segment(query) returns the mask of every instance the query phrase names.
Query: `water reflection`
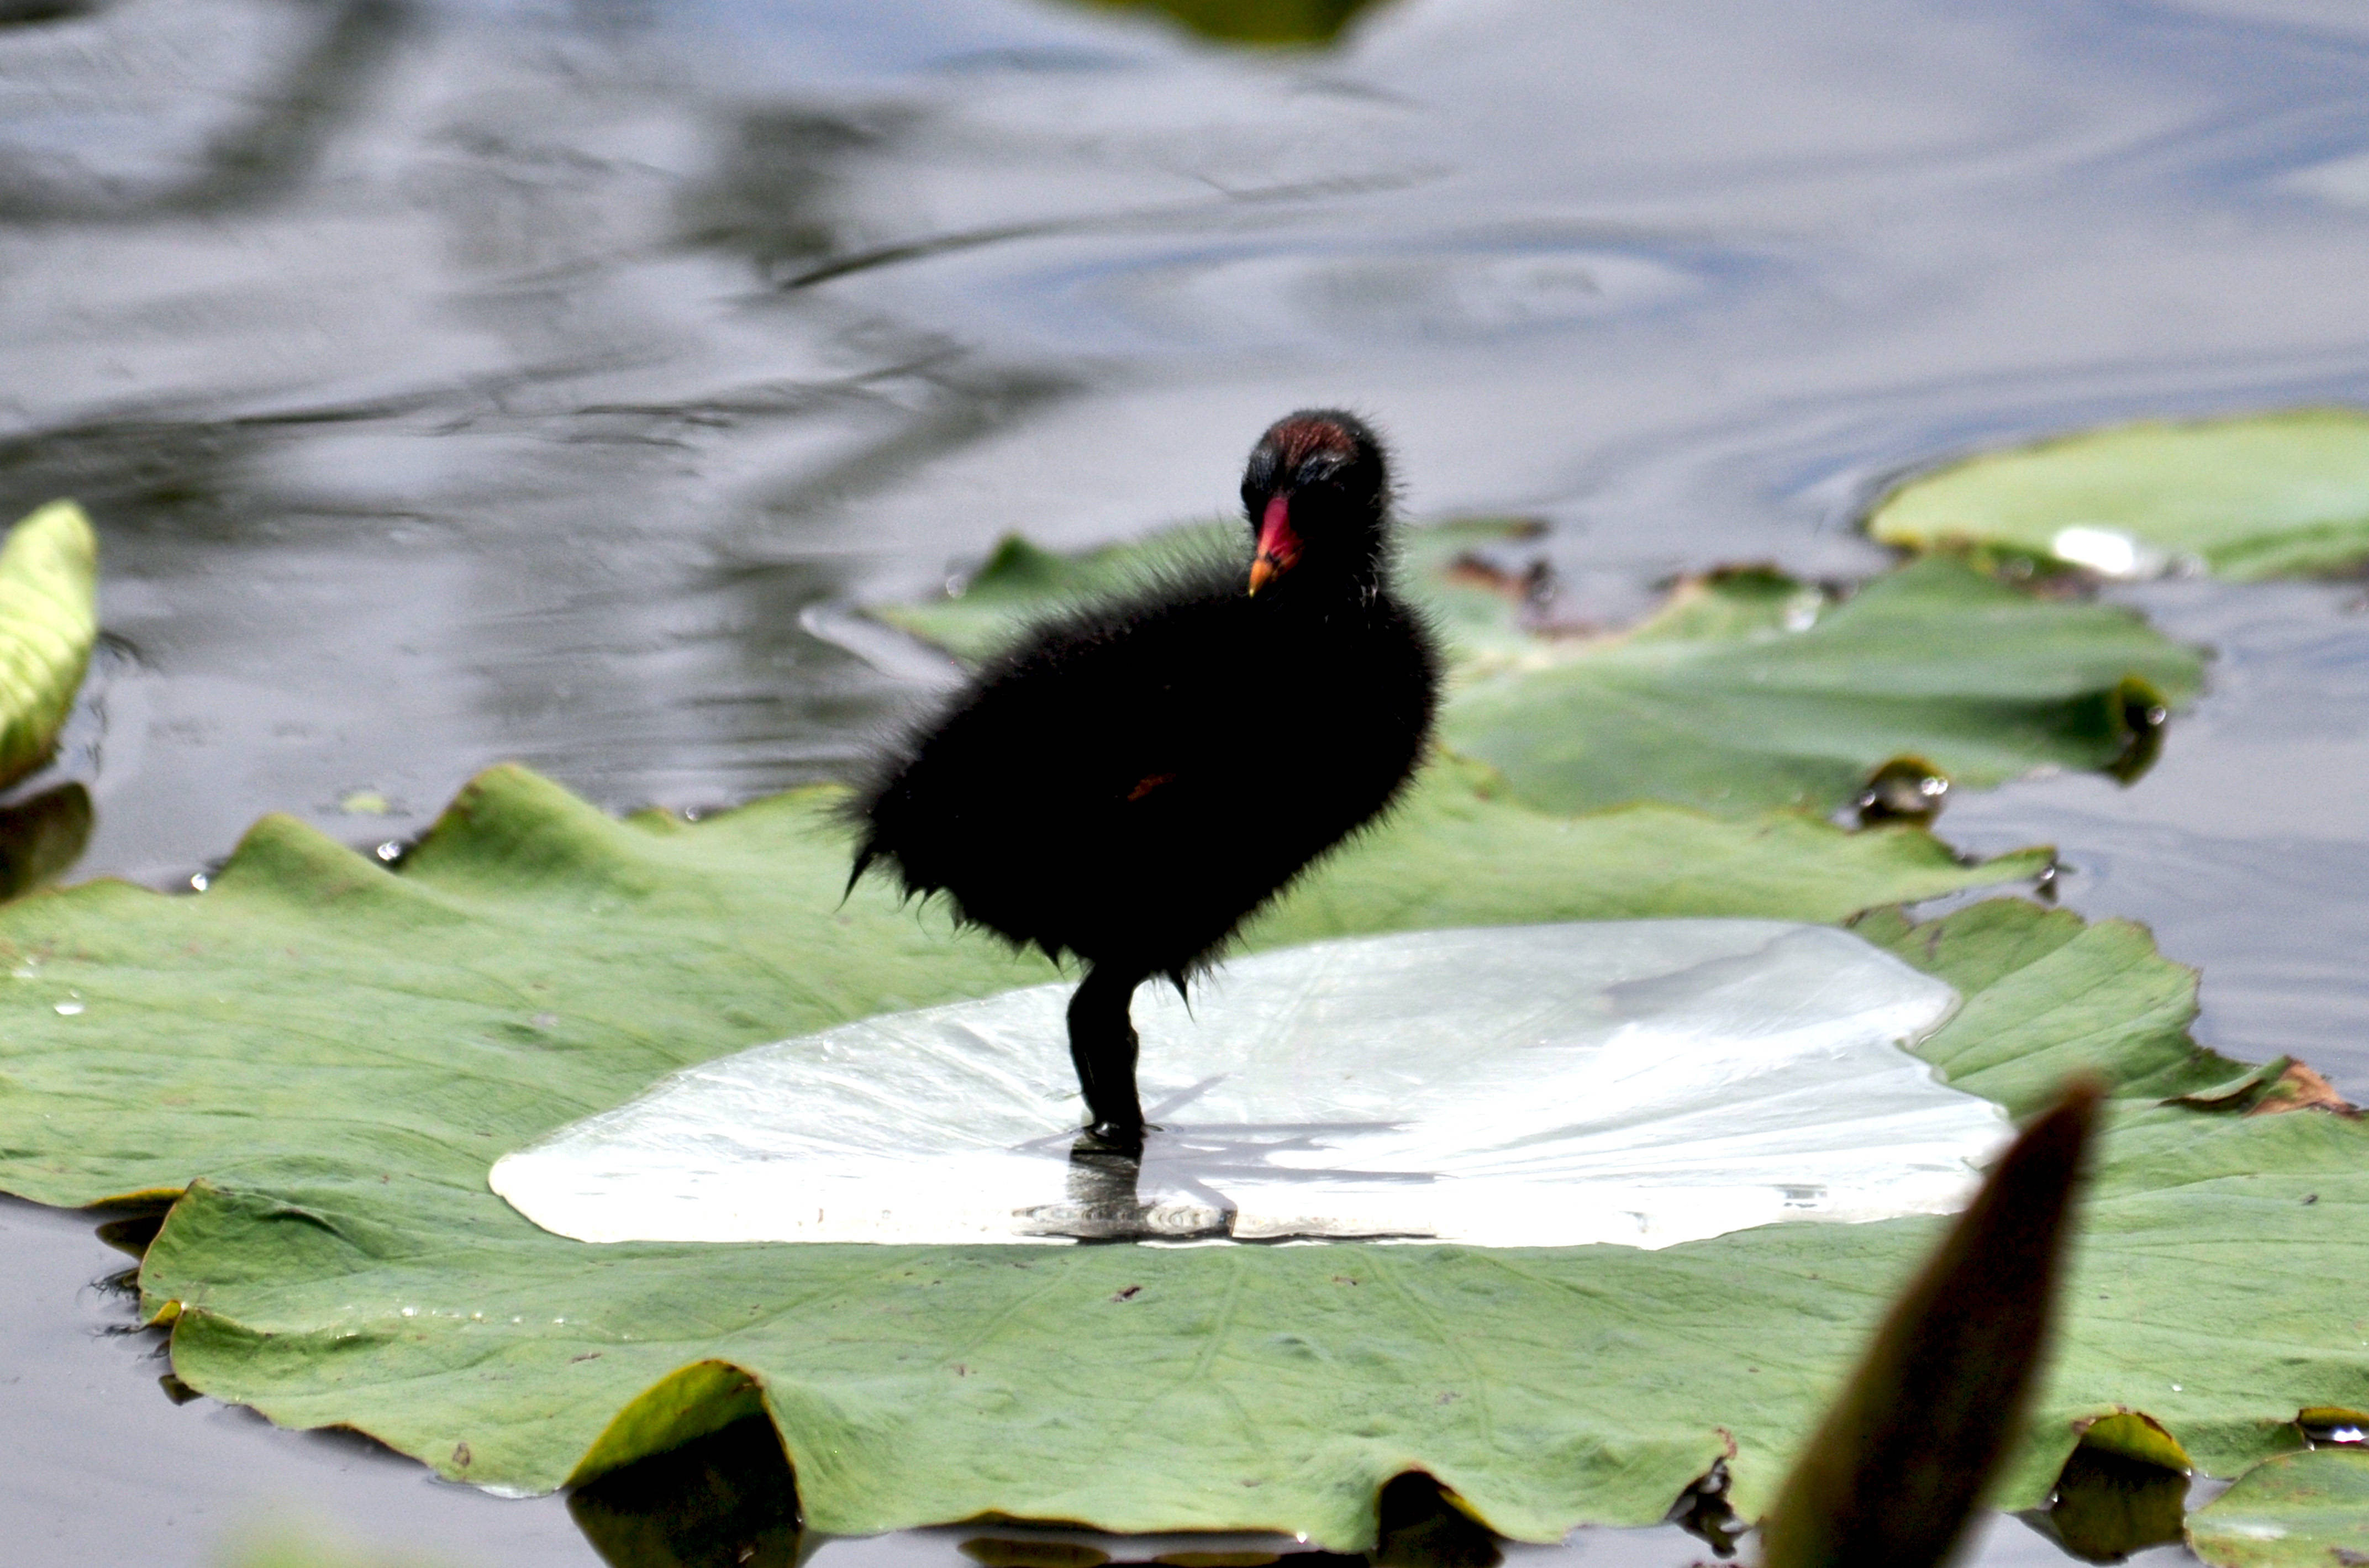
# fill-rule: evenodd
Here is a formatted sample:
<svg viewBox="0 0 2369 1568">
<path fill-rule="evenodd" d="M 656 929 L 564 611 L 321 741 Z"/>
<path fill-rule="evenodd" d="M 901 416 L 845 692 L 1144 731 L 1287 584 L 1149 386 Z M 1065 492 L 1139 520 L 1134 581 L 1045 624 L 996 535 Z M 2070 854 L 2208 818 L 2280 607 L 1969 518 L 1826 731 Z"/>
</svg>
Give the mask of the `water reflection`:
<svg viewBox="0 0 2369 1568">
<path fill-rule="evenodd" d="M 97 8 L 100 0 L 0 0 L 0 28 L 40 24 L 84 15 Z"/>
<path fill-rule="evenodd" d="M 25 39 L 64 109 L 52 126 L 20 112 L 7 116 L 8 137 L 0 143 L 0 223 L 136 222 L 188 213 L 215 213 L 266 202 L 297 186 L 328 138 L 356 114 L 363 96 L 384 73 L 408 11 L 399 0 L 342 0 L 327 6 L 297 3 L 212 6 L 198 16 L 148 0 L 128 0 L 104 8 L 87 0 L 26 0 L 0 8 L 0 25 L 92 18 L 106 45 L 94 52 L 87 38 L 62 37 L 51 51 L 37 38 Z M 218 117 L 202 136 L 173 144 L 153 141 L 177 115 L 155 116 L 147 96 L 159 84 L 114 70 L 116 50 L 135 50 L 151 29 L 163 31 L 176 46 L 146 63 L 187 75 L 173 84 L 184 94 L 220 93 Z M 141 171 L 131 178 L 93 177 L 88 157 L 112 152 L 136 160 Z M 229 65 L 230 83 L 205 78 Z M 221 29 L 212 39 L 202 30 L 210 21 Z"/>
<path fill-rule="evenodd" d="M 753 262 L 761 280 L 776 285 L 804 278 L 827 258 L 857 247 L 832 214 L 832 203 L 847 177 L 841 166 L 861 155 L 882 152 L 911 118 L 911 110 L 891 106 L 856 114 L 769 109 L 742 120 L 714 177 L 687 189 L 677 202 L 684 242 L 739 253 Z"/>
</svg>

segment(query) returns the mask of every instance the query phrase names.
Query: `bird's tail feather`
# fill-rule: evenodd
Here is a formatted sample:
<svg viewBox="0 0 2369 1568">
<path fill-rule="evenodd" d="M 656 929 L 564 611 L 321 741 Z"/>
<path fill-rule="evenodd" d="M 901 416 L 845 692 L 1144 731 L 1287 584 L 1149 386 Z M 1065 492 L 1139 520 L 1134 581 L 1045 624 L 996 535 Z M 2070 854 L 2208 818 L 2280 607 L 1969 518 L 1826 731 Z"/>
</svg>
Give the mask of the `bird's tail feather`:
<svg viewBox="0 0 2369 1568">
<path fill-rule="evenodd" d="M 867 841 L 858 849 L 839 905 L 843 908 L 857 884 L 879 856 L 880 852 L 876 841 Z"/>
</svg>

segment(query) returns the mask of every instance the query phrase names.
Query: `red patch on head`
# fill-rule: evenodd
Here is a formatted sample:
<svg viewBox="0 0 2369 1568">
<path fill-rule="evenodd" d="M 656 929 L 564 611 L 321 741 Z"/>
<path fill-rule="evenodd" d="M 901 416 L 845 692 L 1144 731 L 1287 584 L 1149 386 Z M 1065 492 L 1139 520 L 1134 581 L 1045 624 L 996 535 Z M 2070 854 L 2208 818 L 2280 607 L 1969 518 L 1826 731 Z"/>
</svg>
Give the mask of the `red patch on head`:
<svg viewBox="0 0 2369 1568">
<path fill-rule="evenodd" d="M 1320 454 L 1334 455 L 1346 460 L 1356 457 L 1356 441 L 1344 428 L 1329 420 L 1318 418 L 1294 418 L 1282 421 L 1270 430 L 1268 439 L 1276 445 L 1283 472 L 1291 473 L 1309 458 Z"/>
</svg>

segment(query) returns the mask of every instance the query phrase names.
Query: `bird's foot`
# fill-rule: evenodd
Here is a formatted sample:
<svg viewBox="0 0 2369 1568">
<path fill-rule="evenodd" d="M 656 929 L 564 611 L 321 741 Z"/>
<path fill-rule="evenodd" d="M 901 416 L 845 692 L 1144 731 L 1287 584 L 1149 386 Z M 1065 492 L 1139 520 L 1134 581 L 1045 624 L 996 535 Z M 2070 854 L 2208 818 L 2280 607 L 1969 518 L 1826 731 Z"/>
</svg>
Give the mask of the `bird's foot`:
<svg viewBox="0 0 2369 1568">
<path fill-rule="evenodd" d="M 1143 1151 L 1146 1132 L 1159 1129 L 1142 1123 L 1121 1123 L 1104 1120 L 1095 1122 L 1083 1129 L 1075 1152 L 1101 1153 L 1119 1156 L 1131 1161 L 1139 1161 Z"/>
</svg>

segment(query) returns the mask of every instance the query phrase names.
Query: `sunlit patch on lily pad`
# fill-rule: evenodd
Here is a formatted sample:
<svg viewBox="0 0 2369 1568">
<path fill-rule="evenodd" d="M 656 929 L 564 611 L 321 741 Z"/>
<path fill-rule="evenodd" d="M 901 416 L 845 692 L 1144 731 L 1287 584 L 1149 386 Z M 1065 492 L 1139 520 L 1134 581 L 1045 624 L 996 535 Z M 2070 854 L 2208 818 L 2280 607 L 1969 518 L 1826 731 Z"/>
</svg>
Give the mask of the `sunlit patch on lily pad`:
<svg viewBox="0 0 2369 1568">
<path fill-rule="evenodd" d="M 1319 943 L 1237 960 L 1184 1002 L 1167 992 L 1139 1000 L 1146 1105 L 1158 1124 L 1139 1174 L 1123 1162 L 1071 1153 L 1080 1117 L 1061 1028 L 1068 987 L 1056 985 L 865 1020 L 683 1070 L 630 1105 L 589 1118 L 495 1164 L 491 1185 L 544 1228 L 587 1241 L 1059 1242 L 1083 1239 L 1402 1238 L 1521 1246 L 1621 1242 L 1654 1247 L 1791 1219 L 1864 1220 L 1953 1208 L 2008 1128 L 1997 1106 L 1942 1084 L 1901 1046 L 1938 1027 L 1957 1003 L 1949 985 L 1837 929 L 1767 921 L 1671 920 L 1424 932 Z"/>
<path fill-rule="evenodd" d="M 1968 459 L 1911 480 L 1883 499 L 1869 519 L 1869 531 L 1881 542 L 1919 549 L 1961 546 L 2028 551 L 2111 578 L 2148 578 L 2189 562 L 2237 580 L 2349 572 L 2369 560 L 2369 412 L 2324 407 L 2195 422 L 2144 422 L 2086 432 Z"/>
</svg>

